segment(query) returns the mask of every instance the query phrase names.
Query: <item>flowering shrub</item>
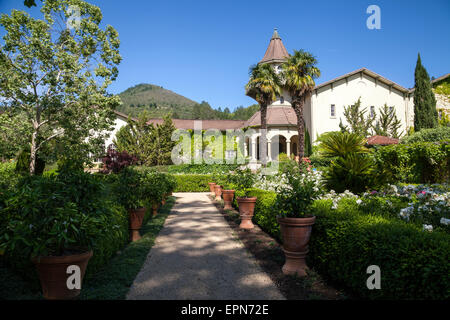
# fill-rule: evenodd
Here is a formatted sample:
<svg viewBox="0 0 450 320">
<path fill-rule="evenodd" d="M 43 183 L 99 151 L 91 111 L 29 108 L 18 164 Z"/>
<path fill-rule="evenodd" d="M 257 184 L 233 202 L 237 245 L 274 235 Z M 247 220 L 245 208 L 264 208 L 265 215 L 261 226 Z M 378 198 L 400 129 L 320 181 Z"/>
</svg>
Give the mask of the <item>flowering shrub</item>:
<svg viewBox="0 0 450 320">
<path fill-rule="evenodd" d="M 323 192 L 321 183 L 310 169 L 308 163 L 303 162 L 301 168 L 295 164 L 284 173 L 285 182 L 276 187 L 277 196 L 275 204 L 275 207 L 281 217 L 301 217 L 309 213 L 309 208 L 314 201 L 314 200 L 318 199 Z"/>
</svg>

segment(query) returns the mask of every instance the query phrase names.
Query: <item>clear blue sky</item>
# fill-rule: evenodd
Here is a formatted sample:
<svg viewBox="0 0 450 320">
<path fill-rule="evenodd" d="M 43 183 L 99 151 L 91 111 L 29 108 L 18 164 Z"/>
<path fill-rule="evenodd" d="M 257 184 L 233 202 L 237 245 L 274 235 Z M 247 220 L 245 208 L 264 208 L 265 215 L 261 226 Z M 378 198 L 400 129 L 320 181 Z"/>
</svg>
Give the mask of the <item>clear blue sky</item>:
<svg viewBox="0 0 450 320">
<path fill-rule="evenodd" d="M 304 49 L 316 55 L 322 76 L 315 82 L 319 84 L 359 68 L 366 67 L 405 87 L 412 87 L 414 83 L 414 70 L 418 51 L 430 75 L 437 77 L 450 71 L 450 0 L 412 1 L 380 1 L 376 0 L 332 1 L 282 1 L 207 1 L 89 0 L 101 8 L 104 16 L 103 23 L 112 25 L 118 30 L 121 42 L 120 52 L 123 58 L 118 79 L 110 88 L 111 93 L 119 93 L 129 87 L 141 83 L 153 83 L 174 91 L 196 101 L 206 100 L 215 108 L 228 106 L 231 110 L 240 105 L 247 106 L 255 102 L 245 96 L 244 87 L 248 79 L 248 68 L 259 61 L 265 53 L 274 27 L 278 28 L 279 33 L 289 53 L 296 49 Z M 369 30 L 366 26 L 367 15 L 366 10 L 370 4 L 377 4 L 381 10 L 381 30 Z M 12 8 L 24 9 L 36 16 L 38 10 L 25 8 L 22 0 L 0 0 L 0 12 L 9 13 Z"/>
</svg>

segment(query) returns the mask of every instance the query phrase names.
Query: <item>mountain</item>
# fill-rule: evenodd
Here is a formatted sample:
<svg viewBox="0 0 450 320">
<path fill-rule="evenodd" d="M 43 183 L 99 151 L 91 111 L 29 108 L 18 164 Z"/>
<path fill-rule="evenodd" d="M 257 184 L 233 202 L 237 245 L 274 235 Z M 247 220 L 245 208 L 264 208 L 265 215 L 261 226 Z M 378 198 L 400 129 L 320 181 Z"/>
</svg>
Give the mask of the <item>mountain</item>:
<svg viewBox="0 0 450 320">
<path fill-rule="evenodd" d="M 174 92 L 163 88 L 163 87 L 151 84 L 140 84 L 129 88 L 118 95 L 124 103 L 116 110 L 137 118 L 141 112 L 146 111 L 151 118 L 161 118 L 168 113 L 172 113 L 172 118 L 185 119 L 201 119 L 203 120 L 210 119 L 248 120 L 259 108 L 258 104 L 247 107 L 239 107 L 232 113 L 228 108 L 220 109 L 214 109 L 205 101 L 198 103 Z"/>
<path fill-rule="evenodd" d="M 116 110 L 135 117 L 145 110 L 149 113 L 151 117 L 161 117 L 170 112 L 179 114 L 181 116 L 188 116 L 192 114 L 193 106 L 198 103 L 174 92 L 163 88 L 163 87 L 151 84 L 139 84 L 126 90 L 118 95 L 124 103 Z"/>
</svg>

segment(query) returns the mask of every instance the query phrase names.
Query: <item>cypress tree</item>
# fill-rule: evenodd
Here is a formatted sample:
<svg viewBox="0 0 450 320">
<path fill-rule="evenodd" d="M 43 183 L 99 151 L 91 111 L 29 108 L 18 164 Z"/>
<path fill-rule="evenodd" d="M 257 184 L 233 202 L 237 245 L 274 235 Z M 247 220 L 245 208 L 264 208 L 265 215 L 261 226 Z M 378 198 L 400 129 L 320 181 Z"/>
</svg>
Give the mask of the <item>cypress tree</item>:
<svg viewBox="0 0 450 320">
<path fill-rule="evenodd" d="M 414 128 L 416 132 L 424 128 L 434 128 L 438 126 L 438 114 L 436 108 L 436 102 L 431 83 L 430 78 L 426 70 L 421 63 L 420 53 L 418 54 L 417 65 L 416 63 L 415 74 L 414 109 Z"/>
</svg>

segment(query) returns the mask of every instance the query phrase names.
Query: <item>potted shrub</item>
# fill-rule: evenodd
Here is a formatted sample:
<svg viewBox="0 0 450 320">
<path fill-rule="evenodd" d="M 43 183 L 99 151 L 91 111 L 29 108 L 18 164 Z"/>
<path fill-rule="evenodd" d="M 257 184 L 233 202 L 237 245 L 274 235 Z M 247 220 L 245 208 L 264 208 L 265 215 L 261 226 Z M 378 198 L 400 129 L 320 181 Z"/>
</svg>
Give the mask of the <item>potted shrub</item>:
<svg viewBox="0 0 450 320">
<path fill-rule="evenodd" d="M 165 176 L 165 174 L 152 169 L 148 169 L 143 171 L 143 193 L 146 199 L 151 203 L 152 209 L 152 216 L 156 216 L 158 212 L 158 209 L 168 189 L 168 182 Z"/>
<path fill-rule="evenodd" d="M 98 223 L 103 219 L 109 219 L 108 210 L 103 210 L 102 193 L 103 184 L 95 180 L 89 173 L 77 172 L 68 175 L 64 174 L 44 176 L 30 176 L 21 181 L 13 195 L 8 200 L 8 206 L 2 210 L 1 214 L 7 217 L 7 225 L 1 230 L 0 249 L 11 261 L 20 261 L 20 266 L 26 266 L 26 259 L 30 259 L 36 268 L 40 281 L 44 299 L 73 299 L 80 294 L 82 283 L 88 263 L 93 254 L 92 250 L 97 233 L 104 232 L 103 226 Z M 74 280 L 80 287 L 68 285 L 73 283 L 69 278 L 74 273 L 78 274 L 79 278 Z M 70 266 L 78 266 L 78 270 L 68 269 Z"/>
<path fill-rule="evenodd" d="M 240 228 L 246 229 L 250 229 L 254 228 L 252 221 L 254 210 L 256 203 L 257 197 L 250 197 L 249 193 L 254 184 L 255 180 L 255 175 L 248 168 L 244 170 L 238 169 L 231 179 L 233 179 L 236 186 L 236 199 L 238 203 L 240 215 L 241 219 Z"/>
<path fill-rule="evenodd" d="M 142 173 L 132 167 L 126 167 L 121 172 L 118 179 L 115 192 L 121 205 L 127 209 L 129 214 L 130 232 L 130 240 L 133 242 L 141 239 L 139 231 L 145 216 L 146 210 L 144 203 L 144 182 Z"/>
<path fill-rule="evenodd" d="M 275 204 L 275 208 L 278 212 L 277 220 L 280 225 L 283 244 L 283 250 L 285 254 L 285 263 L 282 269 L 284 274 L 292 275 L 305 276 L 307 268 L 305 258 L 309 250 L 308 246 L 313 224 L 314 224 L 316 217 L 310 213 L 310 208 L 312 204 L 321 194 L 321 186 L 319 180 L 312 171 L 307 170 L 307 164 L 303 163 L 299 166 L 292 164 L 285 172 L 286 184 L 280 184 L 277 188 L 277 196 Z"/>
<path fill-rule="evenodd" d="M 235 192 L 235 188 L 232 177 L 234 176 L 229 175 L 225 180 L 224 184 L 223 185 L 222 195 L 224 202 L 224 209 L 227 210 L 231 210 L 232 208 L 232 204 L 234 197 Z"/>
<path fill-rule="evenodd" d="M 168 174 L 164 174 L 165 182 L 165 192 L 163 196 L 162 205 L 165 205 L 167 197 L 172 195 L 172 193 L 175 188 L 177 183 L 175 177 L 172 175 Z"/>
</svg>

